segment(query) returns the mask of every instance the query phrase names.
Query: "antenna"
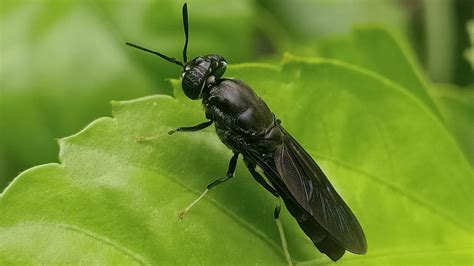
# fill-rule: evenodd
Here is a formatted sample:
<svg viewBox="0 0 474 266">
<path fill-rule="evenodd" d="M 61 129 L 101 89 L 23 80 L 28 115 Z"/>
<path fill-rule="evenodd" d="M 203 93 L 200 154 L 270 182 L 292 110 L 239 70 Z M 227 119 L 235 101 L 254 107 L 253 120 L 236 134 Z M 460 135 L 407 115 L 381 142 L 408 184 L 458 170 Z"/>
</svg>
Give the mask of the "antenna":
<svg viewBox="0 0 474 266">
<path fill-rule="evenodd" d="M 187 60 L 187 53 L 188 39 L 189 33 L 188 20 L 187 3 L 184 3 L 182 10 L 183 22 L 185 37 L 185 42 L 183 50 L 183 60 L 186 64 Z"/>
<path fill-rule="evenodd" d="M 170 57 L 160 53 L 140 46 L 132 43 L 126 42 L 126 45 L 154 54 L 172 63 L 179 65 L 184 68 L 185 64 L 187 61 L 187 53 L 188 39 L 189 33 L 188 20 L 187 3 L 184 3 L 182 10 L 183 22 L 185 37 L 185 42 L 183 50 L 183 59 L 184 63 L 180 62 L 180 61 L 173 57 Z"/>
<path fill-rule="evenodd" d="M 157 55 L 165 60 L 170 62 L 181 66 L 184 67 L 184 64 L 173 57 L 169 57 L 165 55 L 155 51 L 148 49 L 132 43 L 127 42 L 126 45 L 128 45 L 135 48 Z"/>
</svg>

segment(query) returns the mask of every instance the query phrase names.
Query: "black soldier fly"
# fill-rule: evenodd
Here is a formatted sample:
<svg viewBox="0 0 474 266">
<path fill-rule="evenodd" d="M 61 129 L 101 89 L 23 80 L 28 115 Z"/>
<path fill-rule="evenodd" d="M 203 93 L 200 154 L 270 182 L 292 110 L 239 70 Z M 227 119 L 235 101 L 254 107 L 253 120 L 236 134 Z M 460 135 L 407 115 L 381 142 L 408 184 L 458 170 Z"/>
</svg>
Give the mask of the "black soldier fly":
<svg viewBox="0 0 474 266">
<path fill-rule="evenodd" d="M 126 44 L 151 53 L 182 67 L 182 88 L 186 96 L 193 100 L 201 99 L 207 121 L 194 126 L 177 128 L 168 133 L 199 131 L 214 123 L 218 137 L 233 153 L 228 166 L 227 174 L 222 178 L 210 183 L 200 197 L 193 202 L 179 214 L 180 218 L 211 189 L 233 177 L 239 155 L 243 155 L 243 160 L 254 179 L 278 199 L 281 197 L 290 213 L 297 221 L 302 229 L 318 249 L 334 261 L 340 259 L 346 251 L 358 254 L 365 254 L 367 249 L 366 241 L 362 228 L 352 212 L 330 183 L 321 169 L 304 149 L 284 128 L 263 100 L 246 84 L 240 80 L 222 77 L 226 70 L 227 62 L 221 55 L 211 54 L 197 57 L 187 62 L 188 30 L 188 20 L 187 5 L 184 3 L 182 10 L 185 38 L 183 53 L 183 63 L 176 59 L 131 43 Z M 277 223 L 283 247 L 287 260 L 291 265 L 291 259 L 286 248 L 286 242 L 282 227 L 279 221 L 280 206 L 279 199 L 274 212 L 274 217 Z M 257 171 L 257 166 L 263 171 L 265 178 Z"/>
</svg>

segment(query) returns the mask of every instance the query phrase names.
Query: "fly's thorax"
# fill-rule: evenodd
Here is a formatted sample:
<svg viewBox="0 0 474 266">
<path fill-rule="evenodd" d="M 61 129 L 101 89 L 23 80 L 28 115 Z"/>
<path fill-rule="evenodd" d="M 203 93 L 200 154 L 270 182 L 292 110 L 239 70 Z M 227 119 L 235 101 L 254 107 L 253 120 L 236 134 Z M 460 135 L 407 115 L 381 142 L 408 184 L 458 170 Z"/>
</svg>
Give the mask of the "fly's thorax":
<svg viewBox="0 0 474 266">
<path fill-rule="evenodd" d="M 184 67 L 182 75 L 182 86 L 183 90 L 187 97 L 194 100 L 202 98 L 204 90 L 209 89 L 210 86 L 212 86 L 214 81 L 219 78 L 223 75 L 226 69 L 227 64 L 224 58 L 218 55 L 208 55 L 197 57 L 187 63 Z"/>
<path fill-rule="evenodd" d="M 257 96 L 254 92 L 248 85 L 241 81 L 236 79 L 224 79 L 218 79 L 216 83 L 209 91 L 209 96 L 203 99 L 203 103 L 207 113 L 215 120 L 217 124 L 221 124 L 222 128 L 234 128 L 234 131 L 247 136 L 263 136 L 266 131 L 274 125 L 274 118 L 273 114 L 261 98 Z"/>
</svg>

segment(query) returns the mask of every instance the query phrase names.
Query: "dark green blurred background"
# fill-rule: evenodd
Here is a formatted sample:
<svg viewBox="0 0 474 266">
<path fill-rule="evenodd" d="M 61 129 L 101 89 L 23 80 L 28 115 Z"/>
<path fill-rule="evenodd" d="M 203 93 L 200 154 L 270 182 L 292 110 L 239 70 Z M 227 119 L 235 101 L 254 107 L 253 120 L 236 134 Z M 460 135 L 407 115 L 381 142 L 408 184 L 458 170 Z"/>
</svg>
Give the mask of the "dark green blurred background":
<svg viewBox="0 0 474 266">
<path fill-rule="evenodd" d="M 157 93 L 171 93 L 171 86 L 166 82 L 166 78 L 179 76 L 179 69 L 155 57 L 134 50 L 124 45 L 125 41 L 134 42 L 172 56 L 180 57 L 183 40 L 181 8 L 183 1 L 24 1 L 2 0 L 0 8 L 0 92 L 0 192 L 20 172 L 35 165 L 58 161 L 58 149 L 56 139 L 73 134 L 98 117 L 110 115 L 109 101 L 129 99 Z M 363 0 L 359 1 L 341 0 L 241 0 L 237 1 L 189 0 L 190 26 L 189 57 L 210 53 L 222 54 L 230 63 L 254 61 L 278 63 L 283 53 L 289 51 L 298 55 L 316 55 L 315 45 L 324 39 L 347 34 L 355 24 L 376 23 L 402 33 L 408 40 L 428 78 L 435 84 L 452 84 L 430 86 L 434 90 L 448 87 L 452 90 L 472 93 L 474 78 L 472 69 L 467 58 L 473 54 L 467 28 L 468 20 L 474 17 L 474 1 L 466 0 L 453 1 L 445 0 Z"/>
</svg>

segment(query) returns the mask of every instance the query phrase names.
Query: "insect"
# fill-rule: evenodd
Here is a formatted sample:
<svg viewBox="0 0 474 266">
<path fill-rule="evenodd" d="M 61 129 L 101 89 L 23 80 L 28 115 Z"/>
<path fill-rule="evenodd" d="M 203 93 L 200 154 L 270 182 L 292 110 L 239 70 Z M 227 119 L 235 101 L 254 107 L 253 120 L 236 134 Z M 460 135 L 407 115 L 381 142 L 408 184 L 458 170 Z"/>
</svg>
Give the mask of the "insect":
<svg viewBox="0 0 474 266">
<path fill-rule="evenodd" d="M 182 88 L 186 96 L 193 100 L 202 100 L 207 121 L 194 126 L 180 127 L 168 133 L 172 134 L 179 132 L 189 132 L 201 130 L 214 124 L 218 137 L 233 153 L 225 176 L 209 184 L 204 192 L 193 202 L 179 214 L 180 218 L 211 189 L 233 177 L 239 155 L 243 155 L 243 160 L 254 179 L 278 199 L 274 214 L 278 227 L 282 244 L 287 260 L 291 265 L 291 259 L 287 250 L 284 232 L 279 219 L 281 198 L 289 211 L 304 232 L 312 241 L 319 251 L 325 254 L 334 261 L 340 259 L 346 251 L 358 254 L 365 254 L 367 250 L 365 235 L 355 216 L 330 183 L 324 173 L 302 146 L 290 135 L 266 104 L 249 86 L 239 79 L 223 78 L 227 65 L 226 61 L 222 56 L 214 54 L 199 56 L 187 62 L 187 50 L 189 34 L 187 4 L 184 4 L 182 10 L 185 38 L 183 53 L 183 62 L 155 51 L 130 43 L 128 45 L 153 54 L 182 67 Z M 257 167 L 263 171 L 263 176 L 257 171 Z"/>
</svg>

